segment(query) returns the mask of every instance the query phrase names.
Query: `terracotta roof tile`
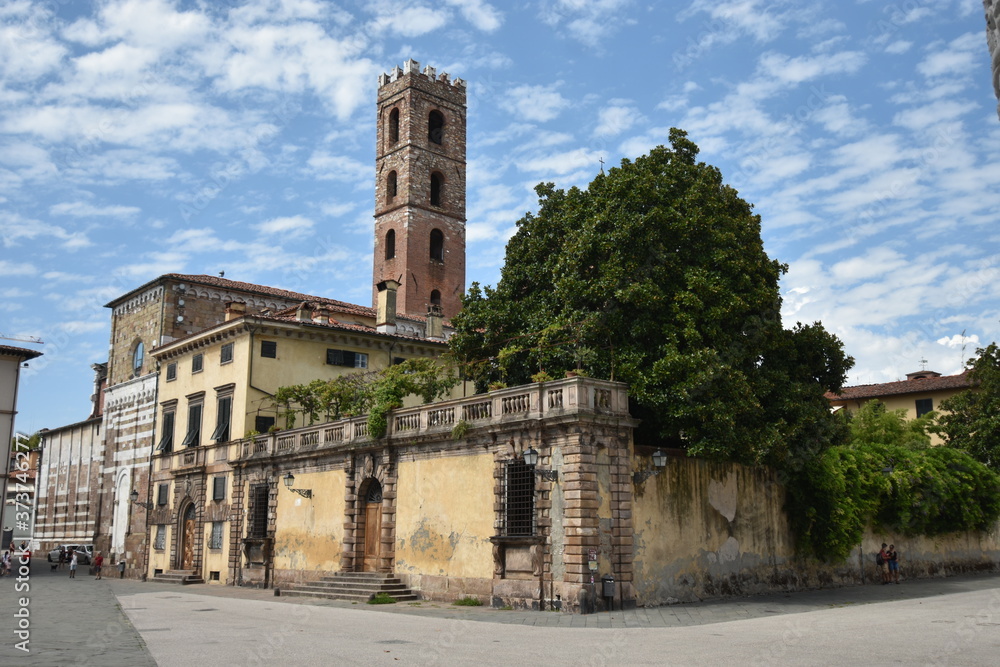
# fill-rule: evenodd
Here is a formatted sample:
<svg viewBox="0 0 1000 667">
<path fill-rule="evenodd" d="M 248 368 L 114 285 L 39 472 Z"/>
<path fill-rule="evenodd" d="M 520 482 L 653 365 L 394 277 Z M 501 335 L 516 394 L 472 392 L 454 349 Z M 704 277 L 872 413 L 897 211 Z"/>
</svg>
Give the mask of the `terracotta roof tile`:
<svg viewBox="0 0 1000 667">
<path fill-rule="evenodd" d="M 843 388 L 839 393 L 828 392 L 825 397 L 833 401 L 862 399 L 916 393 L 922 393 L 952 389 L 956 390 L 967 389 L 973 385 L 966 372 L 956 375 L 933 377 L 876 384 L 861 385 Z"/>
</svg>

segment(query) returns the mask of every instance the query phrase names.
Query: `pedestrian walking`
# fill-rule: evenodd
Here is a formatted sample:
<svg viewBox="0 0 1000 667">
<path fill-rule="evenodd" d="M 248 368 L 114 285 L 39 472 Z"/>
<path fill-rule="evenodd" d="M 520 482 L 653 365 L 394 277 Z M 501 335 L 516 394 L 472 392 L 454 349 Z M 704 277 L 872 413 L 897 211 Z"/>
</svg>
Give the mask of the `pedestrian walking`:
<svg viewBox="0 0 1000 667">
<path fill-rule="evenodd" d="M 78 558 L 75 550 L 71 550 L 69 556 L 69 577 L 75 579 L 76 572 L 78 563 Z"/>
<path fill-rule="evenodd" d="M 0 558 L 0 576 L 5 576 L 10 574 L 11 564 L 11 553 L 9 549 L 3 552 Z"/>
<path fill-rule="evenodd" d="M 104 560 L 102 553 L 98 551 L 94 560 L 93 564 L 95 571 L 96 576 L 95 579 L 98 580 L 102 579 L 101 573 Z"/>
<path fill-rule="evenodd" d="M 123 579 L 126 565 L 126 561 L 122 558 L 118 563 L 119 579 Z"/>
</svg>

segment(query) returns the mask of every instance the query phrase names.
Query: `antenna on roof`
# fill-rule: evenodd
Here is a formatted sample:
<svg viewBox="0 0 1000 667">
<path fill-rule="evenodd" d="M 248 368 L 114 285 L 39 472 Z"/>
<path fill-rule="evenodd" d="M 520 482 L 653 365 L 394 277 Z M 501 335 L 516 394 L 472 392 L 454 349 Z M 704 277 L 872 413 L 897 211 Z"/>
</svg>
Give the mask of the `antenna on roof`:
<svg viewBox="0 0 1000 667">
<path fill-rule="evenodd" d="M 966 360 L 965 356 L 966 352 L 966 330 L 968 329 L 963 329 L 962 334 L 962 341 L 960 361 L 960 368 L 964 369 Z"/>
<path fill-rule="evenodd" d="M 223 270 L 224 271 L 219 271 L 218 276 L 221 278 L 225 276 L 225 271 Z"/>
<path fill-rule="evenodd" d="M 926 370 L 926 364 L 928 363 L 926 359 L 923 357 L 920 361 L 922 371 Z"/>
</svg>

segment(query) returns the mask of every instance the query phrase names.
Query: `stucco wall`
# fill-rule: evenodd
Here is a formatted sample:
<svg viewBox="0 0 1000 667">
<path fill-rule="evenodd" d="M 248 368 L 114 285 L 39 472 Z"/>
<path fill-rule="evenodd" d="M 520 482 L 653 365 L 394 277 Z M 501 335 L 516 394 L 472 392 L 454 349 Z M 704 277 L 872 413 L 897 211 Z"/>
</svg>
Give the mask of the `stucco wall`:
<svg viewBox="0 0 1000 667">
<path fill-rule="evenodd" d="M 974 570 L 995 569 L 1000 561 L 1000 540 L 997 529 L 985 534 L 955 534 L 934 538 L 907 538 L 889 533 L 869 534 L 843 563 L 827 564 L 794 555 L 794 540 L 784 511 L 785 491 L 773 470 L 684 458 L 671 458 L 663 472 L 637 485 L 633 501 L 635 537 L 635 583 L 638 605 L 645 606 L 731 595 L 875 582 L 874 556 L 882 542 L 894 543 L 901 555 L 903 576 L 929 576 Z"/>
<path fill-rule="evenodd" d="M 467 595 L 487 595 L 493 574 L 492 545 L 488 539 L 494 532 L 494 497 L 492 483 L 494 460 L 492 452 L 485 452 L 444 458 L 401 461 L 398 467 L 396 523 L 396 573 L 408 575 L 411 584 L 437 596 L 458 598 Z"/>
<path fill-rule="evenodd" d="M 322 573 L 339 570 L 344 531 L 344 495 L 345 475 L 343 470 L 329 470 L 315 473 L 295 472 L 295 488 L 312 490 L 313 498 L 306 499 L 280 485 L 277 495 L 274 547 L 274 567 L 276 580 L 294 580 L 317 578 Z"/>
</svg>

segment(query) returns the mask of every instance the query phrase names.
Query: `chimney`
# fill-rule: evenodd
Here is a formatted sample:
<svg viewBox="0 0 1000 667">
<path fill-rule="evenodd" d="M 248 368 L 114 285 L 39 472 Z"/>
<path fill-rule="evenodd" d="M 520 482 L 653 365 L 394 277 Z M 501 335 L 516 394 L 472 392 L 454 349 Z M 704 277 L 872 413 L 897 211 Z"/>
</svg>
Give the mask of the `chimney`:
<svg viewBox="0 0 1000 667">
<path fill-rule="evenodd" d="M 377 284 L 377 301 L 376 328 L 378 332 L 392 334 L 396 333 L 396 305 L 397 291 L 401 284 L 395 281 L 396 280 L 388 279 Z"/>
<path fill-rule="evenodd" d="M 323 324 L 330 324 L 330 311 L 327 307 L 321 306 L 316 310 L 312 312 L 312 319 L 314 323 Z"/>
<path fill-rule="evenodd" d="M 242 302 L 226 302 L 225 319 L 226 322 L 243 317 L 246 313 L 246 304 Z"/>
<path fill-rule="evenodd" d="M 306 302 L 302 302 L 297 308 L 296 313 L 296 320 L 300 322 L 310 322 L 312 319 L 312 309 Z"/>
<path fill-rule="evenodd" d="M 441 306 L 437 305 L 431 305 L 428 309 L 426 331 L 426 337 L 433 339 L 444 339 L 443 328 L 443 316 Z"/>
</svg>

